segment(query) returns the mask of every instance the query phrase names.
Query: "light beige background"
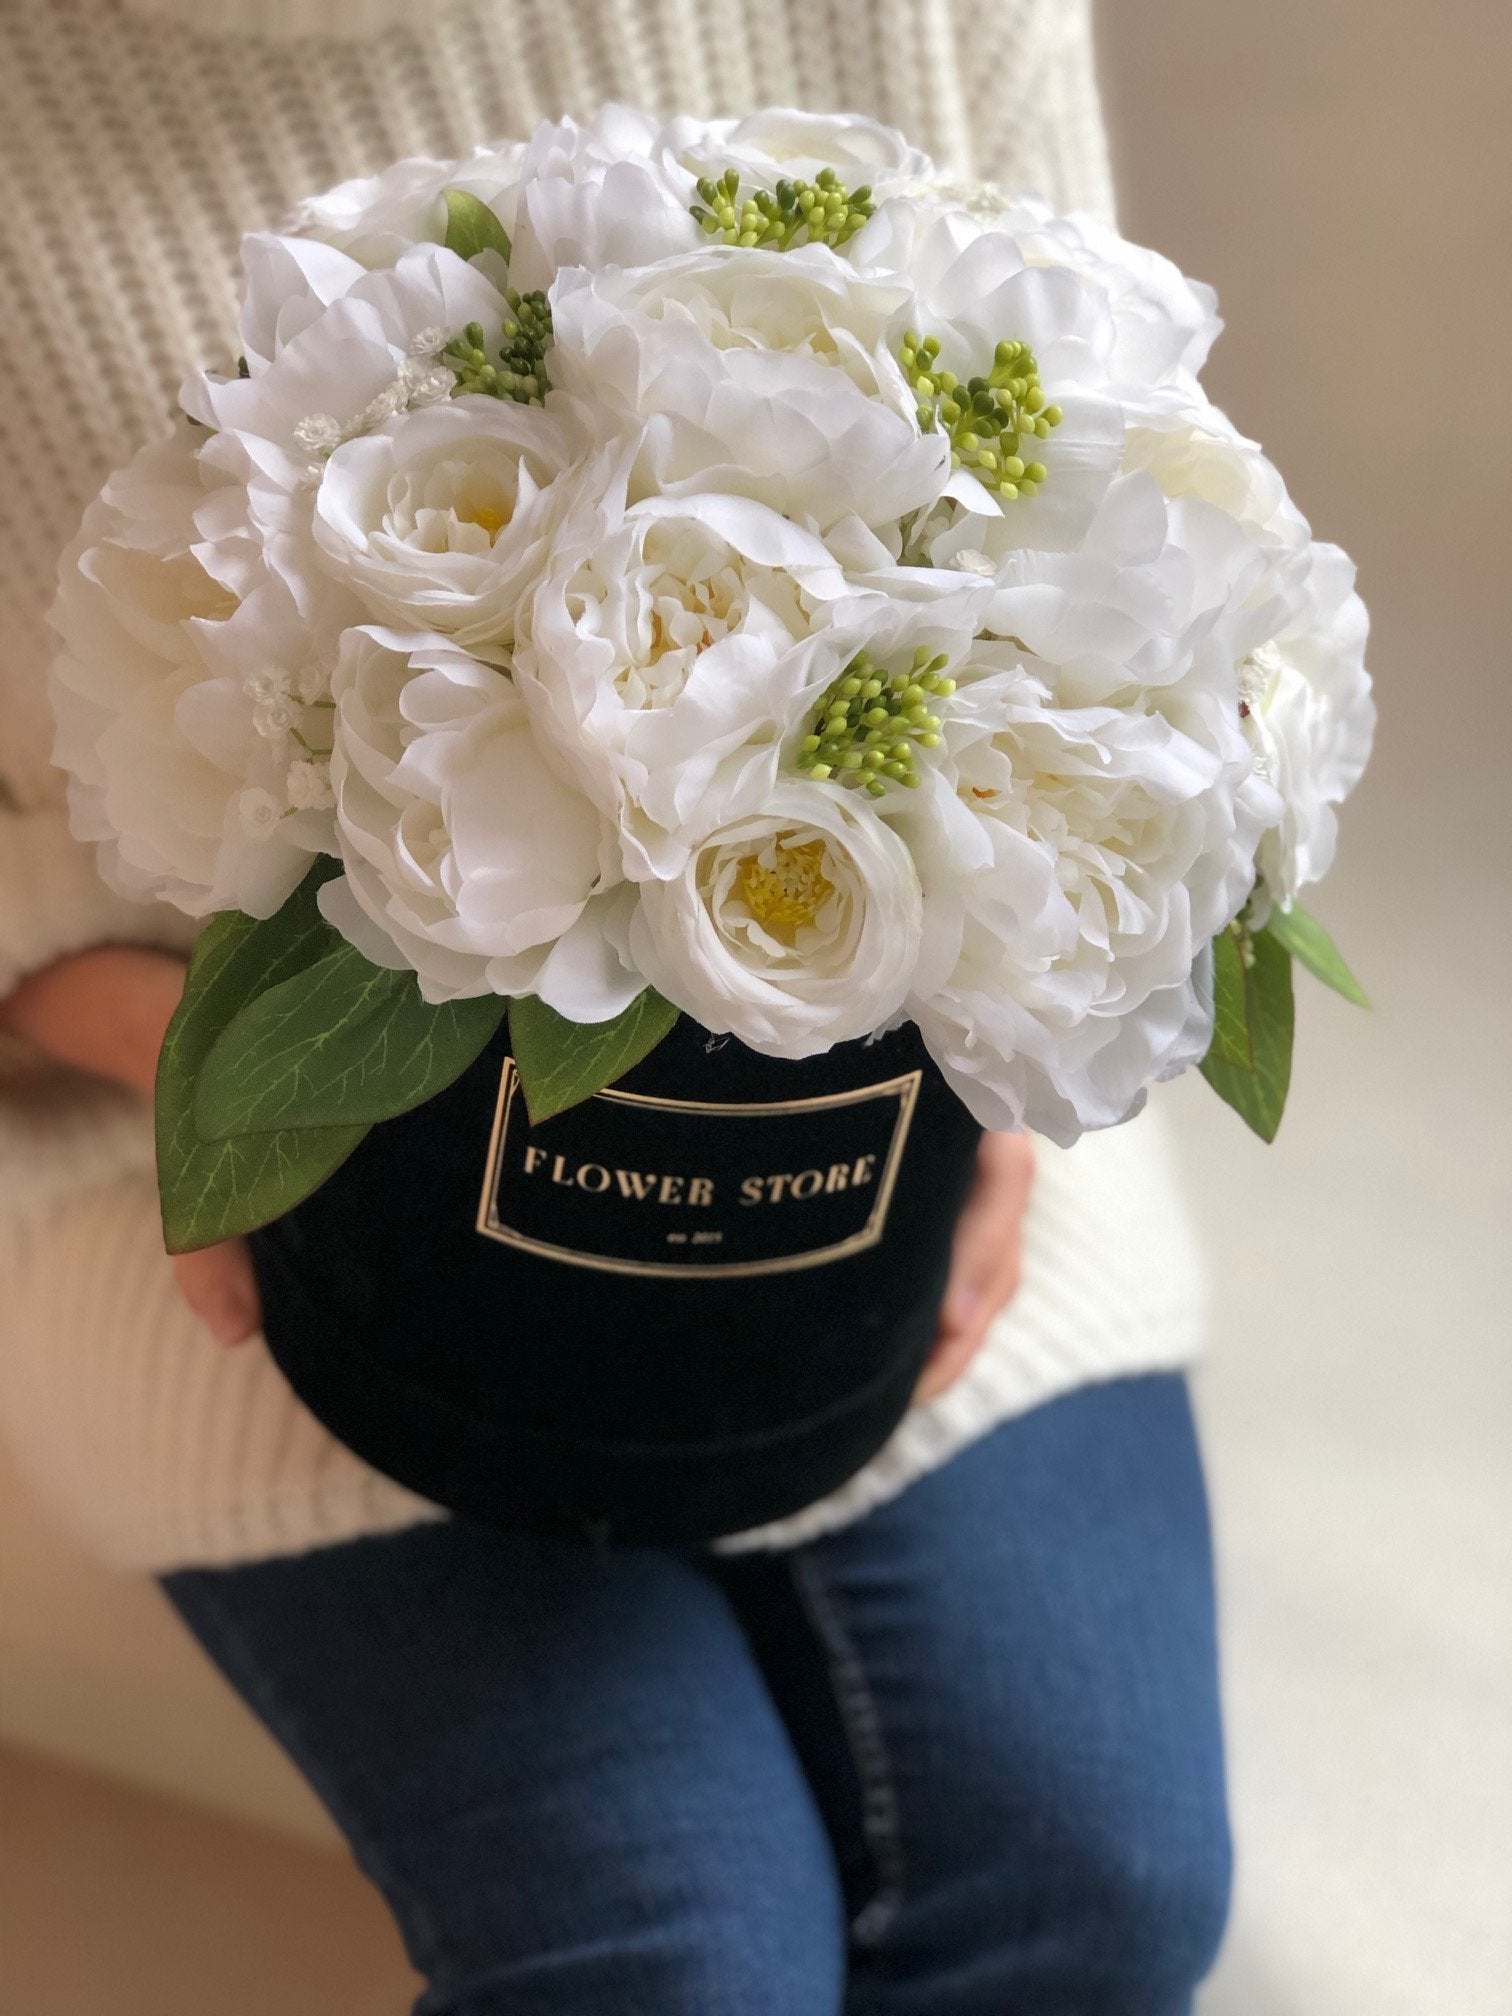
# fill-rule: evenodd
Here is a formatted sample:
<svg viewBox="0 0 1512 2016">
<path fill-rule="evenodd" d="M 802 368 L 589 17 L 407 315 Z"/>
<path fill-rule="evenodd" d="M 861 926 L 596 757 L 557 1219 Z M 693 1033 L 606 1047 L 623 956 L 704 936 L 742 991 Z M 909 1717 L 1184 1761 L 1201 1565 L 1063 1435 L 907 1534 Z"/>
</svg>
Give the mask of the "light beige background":
<svg viewBox="0 0 1512 2016">
<path fill-rule="evenodd" d="M 1501 0 L 1103 0 L 1103 76 L 1117 138 L 1125 225 L 1219 286 L 1230 325 L 1209 373 L 1214 394 L 1273 451 L 1319 531 L 1355 552 L 1372 609 L 1383 724 L 1377 764 L 1346 819 L 1342 863 L 1317 904 L 1377 1000 L 1367 1017 L 1304 983 L 1293 1109 L 1274 1150 L 1259 1149 L 1198 1082 L 1171 1089 L 1222 1283 L 1218 1348 L 1201 1381 L 1222 1553 L 1240 1881 L 1234 1932 L 1201 2016 L 1507 2016 L 1512 2004 L 1512 1296 L 1509 1292 L 1509 834 L 1512 701 L 1509 490 L 1512 11 Z M 399 2016 L 408 1978 L 379 1906 L 336 1856 L 11 1753 L 0 1753 L 4 1851 L 0 2007 L 48 2016 Z M 200 1715 L 186 1694 L 182 1778 L 246 1782 L 265 1766 L 255 1743 L 227 1758 L 207 1683 Z M 101 1602 L 81 1569 L 60 1559 L 54 1601 Z M 166 1644 L 149 1630 L 125 1649 L 143 1675 L 158 1672 Z M 85 1685 L 80 1670 L 58 1670 L 52 1692 Z M 290 1810 L 272 1778 L 260 1811 Z M 45 1725 L 48 1701 L 11 1719 Z"/>
<path fill-rule="evenodd" d="M 1291 1110 L 1273 1150 L 1250 1143 L 1199 1081 L 1172 1088 L 1223 1288 L 1217 1350 L 1201 1385 L 1222 1549 L 1241 1888 L 1229 1949 L 1207 2004 L 1212 2016 L 1504 2016 L 1512 2003 L 1512 1331 L 1508 1260 L 1512 813 L 1512 513 L 1509 509 L 1512 10 L 1497 0 L 1104 0 L 1102 62 L 1118 145 L 1124 224 L 1218 286 L 1229 325 L 1208 375 L 1214 396 L 1270 447 L 1318 532 L 1352 550 L 1370 608 L 1382 723 L 1374 767 L 1346 814 L 1339 867 L 1315 902 L 1374 996 L 1368 1017 L 1304 983 Z"/>
</svg>

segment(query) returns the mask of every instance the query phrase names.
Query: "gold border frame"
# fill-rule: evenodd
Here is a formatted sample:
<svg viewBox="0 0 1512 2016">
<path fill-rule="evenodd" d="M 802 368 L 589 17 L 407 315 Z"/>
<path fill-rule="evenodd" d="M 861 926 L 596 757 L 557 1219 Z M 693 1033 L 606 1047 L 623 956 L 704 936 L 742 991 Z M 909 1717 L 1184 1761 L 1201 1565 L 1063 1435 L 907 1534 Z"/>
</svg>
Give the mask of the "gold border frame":
<svg viewBox="0 0 1512 2016">
<path fill-rule="evenodd" d="M 608 1088 L 591 1096 L 611 1102 L 713 1115 L 757 1115 L 837 1108 L 895 1095 L 900 1103 L 874 1205 L 863 1228 L 843 1241 L 805 1253 L 765 1261 L 693 1262 L 626 1261 L 585 1254 L 535 1239 L 497 1222 L 497 1199 L 502 1145 L 519 1080 L 512 1056 L 504 1058 L 475 1230 L 481 1235 L 536 1256 L 595 1271 L 668 1279 L 735 1278 L 803 1270 L 831 1263 L 876 1245 L 881 1239 L 922 1083 L 922 1071 L 839 1093 L 785 1101 L 725 1103 L 669 1099 Z"/>
</svg>

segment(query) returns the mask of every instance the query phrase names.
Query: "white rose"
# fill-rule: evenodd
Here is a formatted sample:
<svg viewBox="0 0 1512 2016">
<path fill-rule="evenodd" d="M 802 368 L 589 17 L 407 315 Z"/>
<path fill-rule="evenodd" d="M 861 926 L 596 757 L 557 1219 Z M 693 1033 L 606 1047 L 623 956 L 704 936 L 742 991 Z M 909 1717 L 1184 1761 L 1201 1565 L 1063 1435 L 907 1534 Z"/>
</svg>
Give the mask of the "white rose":
<svg viewBox="0 0 1512 2016">
<path fill-rule="evenodd" d="M 326 885 L 320 898 L 325 915 L 370 959 L 415 970 L 425 999 L 439 1001 L 485 993 L 537 993 L 574 1020 L 601 1020 L 620 1011 L 643 985 L 622 964 L 606 934 L 604 889 L 613 878 L 612 841 L 593 807 L 542 760 L 519 696 L 506 674 L 461 652 L 447 641 L 367 627 L 346 632 L 333 683 L 337 709 L 331 772 L 344 880 Z"/>
<path fill-rule="evenodd" d="M 892 609 L 881 588 L 853 586 L 825 542 L 750 499 L 719 494 L 648 498 L 626 506 L 624 480 L 609 485 L 592 465 L 567 483 L 578 495 L 565 511 L 538 590 L 521 617 L 515 671 L 542 733 L 620 832 L 624 871 L 634 879 L 671 875 L 686 861 L 691 835 L 702 830 L 709 791 L 763 791 L 775 779 L 780 758 L 822 693 L 855 651 L 859 625 Z"/>
<path fill-rule="evenodd" d="M 914 401 L 895 353 L 910 289 L 887 277 L 860 275 L 823 246 L 785 252 L 717 246 L 637 271 L 562 272 L 553 290 L 552 384 L 638 428 L 654 419 L 657 485 L 670 493 L 733 490 L 824 529 L 853 514 L 878 528 L 974 484 L 956 485 L 944 437 L 919 432 Z"/>
<path fill-rule="evenodd" d="M 913 983 L 922 943 L 921 887 L 908 851 L 868 804 L 834 785 L 790 778 L 769 791 L 759 810 L 734 811 L 698 839 L 684 868 L 672 880 L 644 883 L 629 934 L 635 964 L 664 996 L 712 1030 L 732 1033 L 752 1048 L 773 1056 L 801 1058 L 885 1027 L 899 1013 Z"/>
<path fill-rule="evenodd" d="M 983 432 L 966 443 L 967 467 L 978 453 L 996 459 L 976 465 L 985 483 L 1012 485 L 950 517 L 951 533 L 934 557 L 946 560 L 959 544 L 995 556 L 1017 546 L 1069 551 L 1079 543 L 1119 467 L 1124 441 L 1124 399 L 1119 385 L 1115 318 L 1104 292 L 1070 267 L 1031 264 L 1013 233 L 956 210 L 897 198 L 885 203 L 844 249 L 863 273 L 904 275 L 913 295 L 907 317 L 913 335 L 939 344 L 937 356 L 916 355 L 916 405 L 939 410 L 938 428 L 950 419 L 947 402 L 968 403 L 971 380 L 998 376 L 1004 400 L 1017 383 L 1024 388 L 1003 434 Z M 1017 363 L 999 356 L 1000 344 L 1028 345 L 1029 357 Z M 1038 369 L 1038 390 L 1027 374 Z"/>
<path fill-rule="evenodd" d="M 233 568 L 202 523 L 231 492 L 220 489 L 198 458 L 196 432 L 182 423 L 170 438 L 147 447 L 107 483 L 61 563 L 59 593 L 50 618 L 63 641 L 50 678 L 59 764 L 69 773 L 71 817 L 79 837 L 98 842 L 101 872 L 113 888 L 140 901 L 159 897 L 195 917 L 232 907 L 263 917 L 277 909 L 302 878 L 314 853 L 333 847 L 332 820 L 290 773 L 329 748 L 329 719 L 318 680 L 321 645 L 282 585 L 242 554 Z"/>
<path fill-rule="evenodd" d="M 299 234 L 340 249 L 365 268 L 389 267 L 416 242 L 444 243 L 447 223 L 445 193 L 452 189 L 462 190 L 492 208 L 507 232 L 512 228 L 525 145 L 516 142 L 480 147 L 457 161 L 414 156 L 394 163 L 377 175 L 353 178 L 299 204 L 283 227 L 285 234 Z"/>
<path fill-rule="evenodd" d="M 660 126 L 646 115 L 611 102 L 583 124 L 571 118 L 541 124 L 532 135 L 523 156 L 510 271 L 511 283 L 523 292 L 548 290 L 559 269 L 644 266 L 694 249 L 702 239 L 691 213 L 694 177 L 679 169 L 659 144 Z"/>
<path fill-rule="evenodd" d="M 1240 670 L 1246 725 L 1261 770 L 1279 792 L 1283 816 L 1262 841 L 1258 861 L 1263 886 L 1257 912 L 1263 917 L 1271 899 L 1289 907 L 1301 889 L 1326 874 L 1333 861 L 1337 836 L 1336 806 L 1354 789 L 1369 759 L 1377 714 L 1363 657 L 1369 625 L 1365 608 L 1354 588 L 1354 566 L 1337 546 L 1314 544 L 1292 565 L 1286 585 L 1290 605 L 1283 627 L 1250 654 Z"/>
<path fill-rule="evenodd" d="M 330 571 L 374 612 L 399 625 L 447 634 L 469 649 L 506 646 L 512 641 L 517 607 L 533 586 L 553 519 L 551 487 L 570 458 L 567 437 L 559 422 L 533 406 L 482 396 L 464 396 L 405 414 L 337 448 L 326 464 L 315 500 L 314 535 Z"/>
<path fill-rule="evenodd" d="M 1256 845 L 1278 810 L 1274 792 L 1258 775 L 1237 712 L 1237 662 L 1254 630 L 1251 602 L 1265 560 L 1222 515 L 1198 504 L 1167 506 L 1144 477 L 1116 485 L 1081 554 L 1025 557 L 1022 582 L 1001 592 L 987 621 L 992 634 L 966 656 L 944 730 L 949 757 L 933 783 L 933 803 L 904 808 L 897 822 L 943 901 L 962 912 L 960 958 L 947 983 L 912 1009 L 940 1067 L 985 1126 L 1029 1126 L 1066 1145 L 1083 1129 L 1114 1124 L 1137 1110 L 1149 1082 L 1196 1061 L 1212 1027 L 1203 969 L 1210 938 L 1243 906 L 1253 880 Z"/>
</svg>

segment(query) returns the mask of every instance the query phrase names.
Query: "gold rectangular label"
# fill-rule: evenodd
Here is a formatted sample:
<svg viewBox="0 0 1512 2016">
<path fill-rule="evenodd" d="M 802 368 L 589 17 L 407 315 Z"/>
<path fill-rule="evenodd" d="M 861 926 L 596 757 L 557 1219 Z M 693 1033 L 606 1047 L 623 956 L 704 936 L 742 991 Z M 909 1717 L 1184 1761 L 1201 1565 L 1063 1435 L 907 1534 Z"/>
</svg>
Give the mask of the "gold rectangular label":
<svg viewBox="0 0 1512 2016">
<path fill-rule="evenodd" d="M 872 1247 L 881 1240 L 921 1084 L 920 1071 L 840 1093 L 784 1102 L 727 1104 L 675 1100 L 610 1089 L 531 1128 L 512 1059 L 504 1060 L 476 1228 L 484 1236 L 536 1256 L 601 1271 L 676 1279 L 727 1278 L 784 1272 L 825 1265 Z"/>
</svg>

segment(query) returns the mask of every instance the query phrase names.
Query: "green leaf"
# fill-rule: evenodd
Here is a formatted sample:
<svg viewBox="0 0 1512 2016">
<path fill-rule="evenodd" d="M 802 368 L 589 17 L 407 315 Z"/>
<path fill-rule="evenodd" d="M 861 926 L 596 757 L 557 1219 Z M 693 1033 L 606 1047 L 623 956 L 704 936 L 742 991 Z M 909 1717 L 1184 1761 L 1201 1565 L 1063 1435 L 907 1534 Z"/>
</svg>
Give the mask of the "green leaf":
<svg viewBox="0 0 1512 2016">
<path fill-rule="evenodd" d="M 234 911 L 215 918 L 201 936 L 190 964 L 183 999 L 171 1022 L 161 1054 L 156 1081 L 155 1122 L 159 1189 L 166 1245 L 171 1253 L 188 1251 L 265 1224 L 311 1193 L 352 1152 L 367 1130 L 364 1126 L 269 1133 L 247 1140 L 202 1144 L 194 1123 L 195 1088 L 200 1069 L 223 1030 L 261 988 L 275 986 L 321 958 L 339 938 L 319 913 L 315 898 L 320 884 L 339 870 L 334 862 L 320 861 L 274 918 L 259 921 Z"/>
<path fill-rule="evenodd" d="M 1352 1003 L 1366 1008 L 1370 1006 L 1368 997 L 1322 926 L 1301 906 L 1294 903 L 1289 909 L 1274 908 L 1267 927 L 1282 945 L 1317 978 Z"/>
<path fill-rule="evenodd" d="M 1208 1055 L 1233 1069 L 1248 1073 L 1254 1070 L 1254 1054 L 1248 1025 L 1244 965 L 1240 947 L 1240 935 L 1233 926 L 1219 934 L 1213 943 L 1215 1012 L 1214 1028 Z"/>
<path fill-rule="evenodd" d="M 510 1034 L 514 1059 L 533 1125 L 576 1105 L 617 1080 L 648 1054 L 672 1030 L 680 1011 L 648 987 L 620 1015 L 602 1023 L 578 1024 L 568 1021 L 535 997 L 519 997 L 510 1005 Z"/>
<path fill-rule="evenodd" d="M 220 1032 L 200 1068 L 193 1112 L 198 1133 L 207 1142 L 286 1129 L 327 1128 L 381 1122 L 418 1106 L 451 1084 L 476 1058 L 503 1019 L 505 1001 L 493 995 L 436 1006 L 423 1002 L 413 973 L 379 968 L 343 940 L 320 961 L 257 995 Z"/>
<path fill-rule="evenodd" d="M 447 249 L 468 260 L 484 250 L 497 251 L 507 263 L 511 256 L 510 238 L 494 212 L 478 198 L 460 189 L 450 189 L 445 192 L 447 219 L 444 243 Z"/>
<path fill-rule="evenodd" d="M 1267 1142 L 1274 1140 L 1285 1105 L 1290 1075 L 1294 1024 L 1291 954 L 1268 928 L 1244 939 L 1237 947 L 1242 962 L 1244 1018 L 1253 1064 L 1249 1070 L 1236 1068 L 1211 1048 L 1200 1070 L 1214 1090 Z"/>
</svg>

